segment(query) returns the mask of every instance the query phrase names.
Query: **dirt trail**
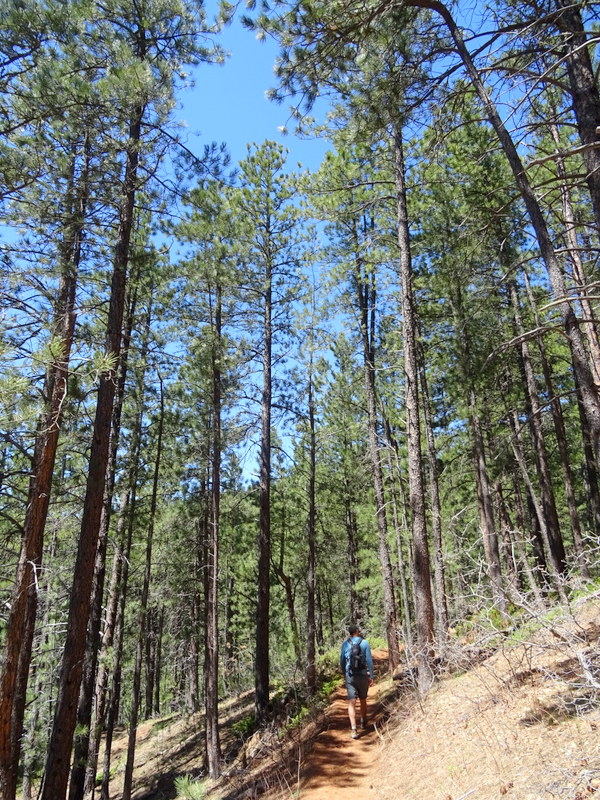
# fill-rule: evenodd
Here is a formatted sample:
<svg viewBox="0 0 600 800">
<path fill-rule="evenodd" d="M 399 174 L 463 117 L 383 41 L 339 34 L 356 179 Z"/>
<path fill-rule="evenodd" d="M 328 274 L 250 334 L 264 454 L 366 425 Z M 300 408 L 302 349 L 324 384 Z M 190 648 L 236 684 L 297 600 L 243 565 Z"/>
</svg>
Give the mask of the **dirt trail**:
<svg viewBox="0 0 600 800">
<path fill-rule="evenodd" d="M 299 784 L 302 800 L 364 800 L 366 790 L 371 787 L 373 763 L 381 751 L 381 741 L 378 730 L 384 710 L 380 701 L 381 683 L 377 682 L 369 689 L 368 704 L 368 722 L 366 731 L 359 730 L 359 738 L 350 739 L 350 728 L 347 710 L 347 695 L 344 687 L 337 690 L 326 713 L 326 728 L 317 737 L 305 762 L 301 767 Z M 373 651 L 376 667 L 385 667 L 387 655 L 386 651 Z"/>
</svg>

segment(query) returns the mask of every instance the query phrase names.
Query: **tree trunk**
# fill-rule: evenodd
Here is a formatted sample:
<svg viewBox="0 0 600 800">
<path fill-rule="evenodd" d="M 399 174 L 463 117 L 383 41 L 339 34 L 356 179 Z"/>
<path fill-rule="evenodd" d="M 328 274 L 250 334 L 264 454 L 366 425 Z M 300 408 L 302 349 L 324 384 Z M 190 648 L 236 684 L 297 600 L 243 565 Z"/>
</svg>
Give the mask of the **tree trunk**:
<svg viewBox="0 0 600 800">
<path fill-rule="evenodd" d="M 125 610 L 129 581 L 129 572 L 137 498 L 137 488 L 140 466 L 142 427 L 144 406 L 143 395 L 145 372 L 142 372 L 139 383 L 141 389 L 137 416 L 133 430 L 129 463 L 128 487 L 124 493 L 116 539 L 117 545 L 111 582 L 110 600 L 103 643 L 102 666 L 97 679 L 97 699 L 96 716 L 94 728 L 95 741 L 90 743 L 90 752 L 95 754 L 96 762 L 104 717 L 104 705 L 108 698 L 106 719 L 101 791 L 101 800 L 110 800 L 109 786 L 111 773 L 112 741 L 119 712 L 123 650 Z M 96 765 L 89 757 L 86 775 L 86 794 L 94 792 Z M 110 691 L 106 689 L 108 673 L 107 657 L 112 648 L 112 671 Z M 104 672 L 107 678 L 102 680 Z"/>
<path fill-rule="evenodd" d="M 376 293 L 374 271 L 368 272 L 361 258 L 356 225 L 354 229 L 357 297 L 360 320 L 360 331 L 363 347 L 363 357 L 367 411 L 368 440 L 369 452 L 374 487 L 379 544 L 378 548 L 383 580 L 384 608 L 389 665 L 392 670 L 399 664 L 399 647 L 393 574 L 387 540 L 388 533 L 384 485 L 377 431 L 377 406 L 375 376 L 375 303 Z"/>
<path fill-rule="evenodd" d="M 114 366 L 102 371 L 100 378 L 80 536 L 70 600 L 66 639 L 60 673 L 58 693 L 40 800 L 63 800 L 66 794 L 86 640 L 86 634 L 91 602 L 91 593 L 103 503 L 116 377 Z M 132 227 L 139 155 L 137 146 L 140 136 L 143 109 L 139 107 L 130 128 L 124 184 L 125 188 L 113 268 L 106 340 L 106 355 L 116 364 L 119 358 L 125 299 L 127 265 Z"/>
<path fill-rule="evenodd" d="M 212 470 L 211 509 L 206 570 L 207 576 L 205 661 L 206 665 L 205 680 L 205 713 L 206 747 L 209 777 L 214 780 L 219 777 L 221 756 L 219 733 L 218 692 L 219 658 L 218 599 L 218 590 L 221 472 L 221 416 L 222 392 L 220 367 L 222 346 L 222 300 L 221 285 L 216 286 L 214 331 L 211 356 L 212 362 L 212 411 L 213 415 L 212 438 Z"/>
<path fill-rule="evenodd" d="M 78 704 L 76 732 L 69 790 L 69 800 L 82 800 L 85 790 L 86 771 L 88 759 L 92 758 L 95 772 L 97 757 L 90 749 L 90 742 L 94 695 L 98 658 L 101 644 L 100 635 L 106 566 L 106 556 L 121 424 L 121 417 L 125 392 L 128 358 L 137 297 L 137 282 L 135 282 L 127 304 L 128 310 L 119 362 L 117 391 L 113 411 L 110 445 L 110 452 L 93 583 L 90 621 L 88 625 L 87 642 L 81 689 Z"/>
<path fill-rule="evenodd" d="M 578 4 L 572 0 L 557 0 L 557 5 L 562 10 L 557 19 L 557 26 L 564 40 L 566 35 L 566 65 L 574 111 L 581 143 L 585 145 L 594 145 L 599 140 L 596 131 L 600 123 L 600 95 L 589 49 L 587 38 Z M 583 150 L 583 158 L 587 171 L 586 178 L 598 231 L 600 232 L 600 150 L 592 146 Z"/>
<path fill-rule="evenodd" d="M 469 396 L 469 409 L 478 500 L 483 543 L 494 601 L 504 619 L 507 613 L 507 602 L 502 577 L 498 540 L 493 510 L 493 504 L 480 418 L 476 411 L 475 393 L 471 388 Z"/>
<path fill-rule="evenodd" d="M 114 672 L 117 671 L 121 656 L 119 641 L 119 621 L 127 589 L 134 514 L 136 505 L 136 490 L 139 474 L 143 408 L 142 398 L 140 398 L 140 405 L 133 428 L 129 455 L 126 460 L 128 472 L 121 498 L 115 536 L 116 545 L 105 613 L 105 625 L 101 643 L 100 664 L 96 677 L 94 694 L 95 704 L 90 725 L 90 736 L 84 786 L 84 797 L 92 794 L 95 786 L 97 766 L 101 735 L 105 720 L 109 673 L 112 665 L 114 685 Z M 107 740 L 105 759 L 110 763 L 110 745 Z"/>
<path fill-rule="evenodd" d="M 438 0 L 409 0 L 409 6 L 430 9 L 441 15 L 447 26 L 453 41 L 467 71 L 473 86 L 497 135 L 510 167 L 526 208 L 548 275 L 554 299 L 557 304 L 572 355 L 574 372 L 577 378 L 590 430 L 592 446 L 597 465 L 600 462 L 600 400 L 592 372 L 589 366 L 581 330 L 572 305 L 567 298 L 568 294 L 565 282 L 539 202 L 531 186 L 517 149 L 488 92 L 463 40 L 462 35 L 450 11 Z"/>
<path fill-rule="evenodd" d="M 583 314 L 582 326 L 586 334 L 589 346 L 590 358 L 590 365 L 596 385 L 600 387 L 600 346 L 593 307 L 588 296 L 586 279 L 580 253 L 575 215 L 569 189 L 566 169 L 562 157 L 558 157 L 556 161 L 557 173 L 560 180 L 560 188 L 566 238 L 573 272 L 574 281 L 579 290 L 579 300 Z M 557 127 L 554 123 L 551 127 L 552 136 L 558 150 L 560 141 Z M 597 169 L 600 169 L 600 151 L 595 149 L 596 159 L 599 159 Z M 600 172 L 598 172 L 595 179 L 600 189 Z"/>
<path fill-rule="evenodd" d="M 511 539 L 515 552 L 513 555 L 515 563 L 516 575 L 517 582 L 523 574 L 526 576 L 530 589 L 533 594 L 536 607 L 540 609 L 545 609 L 545 601 L 538 582 L 528 559 L 524 544 L 525 532 L 524 516 L 522 506 L 522 500 L 519 492 L 516 498 L 515 507 L 516 511 L 517 527 L 515 528 L 512 523 L 502 495 L 500 491 L 500 485 L 498 482 L 499 502 L 503 508 L 503 513 L 508 527 L 511 534 Z"/>
<path fill-rule="evenodd" d="M 155 662 L 155 685 L 154 708 L 154 715 L 159 717 L 161 709 L 161 694 L 162 672 L 162 648 L 164 625 L 164 619 L 165 609 L 162 605 L 158 617 L 158 625 L 156 635 Z"/>
<path fill-rule="evenodd" d="M 538 337 L 537 341 L 546 388 L 546 392 L 550 400 L 550 405 L 557 444 L 560 456 L 572 531 L 575 548 L 582 576 L 586 579 L 590 577 L 584 549 L 583 540 L 572 474 L 565 424 L 560 399 L 556 394 L 550 366 L 547 359 L 543 341 Z M 540 322 L 528 275 L 524 273 L 525 281 L 529 301 L 535 318 L 536 326 L 540 328 Z"/>
<path fill-rule="evenodd" d="M 444 557 L 442 535 L 442 519 L 439 489 L 438 461 L 433 426 L 423 347 L 419 347 L 420 374 L 423 400 L 423 413 L 428 452 L 432 527 L 433 531 L 435 604 L 437 623 L 437 637 L 441 644 L 447 640 L 449 626 L 445 577 Z"/>
<path fill-rule="evenodd" d="M 76 173 L 78 156 L 74 153 L 67 197 L 69 219 L 61 246 L 61 273 L 52 326 L 52 348 L 54 356 L 47 369 L 44 388 L 45 407 L 37 427 L 19 561 L 6 629 L 4 659 L 0 688 L 0 795 L 6 800 L 14 800 L 15 795 L 29 672 L 38 601 L 38 579 L 42 566 L 44 533 L 52 488 L 52 480 L 63 412 L 67 395 L 69 361 L 76 320 L 75 301 L 88 191 L 89 141 L 85 135 L 82 169 L 78 179 Z"/>
<path fill-rule="evenodd" d="M 493 509 L 493 502 L 480 418 L 477 408 L 477 398 L 471 373 L 471 346 L 467 328 L 467 321 L 464 307 L 461 287 L 455 284 L 454 295 L 451 300 L 454 314 L 464 384 L 467 388 L 467 401 L 472 448 L 472 453 L 477 494 L 480 523 L 484 551 L 494 602 L 504 618 L 507 612 L 507 603 L 503 585 L 498 540 Z"/>
<path fill-rule="evenodd" d="M 358 535 L 356 515 L 353 504 L 348 476 L 344 475 L 344 496 L 343 494 L 344 506 L 345 526 L 347 542 L 347 554 L 349 589 L 349 597 L 350 615 L 352 620 L 362 620 L 362 611 L 356 586 L 359 577 L 358 556 Z"/>
<path fill-rule="evenodd" d="M 117 615 L 115 620 L 114 651 L 113 667 L 106 719 L 102 779 L 100 795 L 101 800 L 110 800 L 110 784 L 113 736 L 119 714 L 125 621 L 125 608 L 128 588 L 130 556 L 133 536 L 134 513 L 137 501 L 134 485 L 129 508 L 129 516 L 126 543 L 121 556 L 122 568 L 122 575 L 119 589 Z M 98 715 L 97 725 L 98 743 L 100 738 L 101 726 L 101 719 Z M 91 792 L 95 784 L 95 773 L 91 778 Z M 85 779 L 90 779 L 89 772 Z"/>
<path fill-rule="evenodd" d="M 402 131 L 396 126 L 394 134 L 395 177 L 397 201 L 397 231 L 399 251 L 399 273 L 402 301 L 402 330 L 406 392 L 407 448 L 409 499 L 412 515 L 412 536 L 414 551 L 414 566 L 413 581 L 415 596 L 415 610 L 417 629 L 417 646 L 419 653 L 419 682 L 423 688 L 429 680 L 434 632 L 434 616 L 426 519 L 426 502 L 422 462 L 416 341 L 418 324 L 413 287 L 413 277 L 406 191 Z"/>
<path fill-rule="evenodd" d="M 541 415 L 542 411 L 536 384 L 534 372 L 531 362 L 528 343 L 524 338 L 524 329 L 516 284 L 512 280 L 509 285 L 509 289 L 517 333 L 522 339 L 519 347 L 522 367 L 524 373 L 528 412 L 528 418 L 541 494 L 541 499 L 553 561 L 557 564 L 561 575 L 566 571 L 566 556 L 555 501 L 550 470 L 543 432 Z"/>
<path fill-rule="evenodd" d="M 309 466 L 307 536 L 308 557 L 307 572 L 307 653 L 306 676 L 307 688 L 309 696 L 313 696 L 316 691 L 316 638 L 315 605 L 316 539 L 316 446 L 315 407 L 312 376 L 313 372 L 312 355 L 311 351 L 308 388 L 309 434 Z"/>
<path fill-rule="evenodd" d="M 576 374 L 574 375 L 577 403 L 583 442 L 584 458 L 584 472 L 586 480 L 588 496 L 588 504 L 590 511 L 590 525 L 596 533 L 600 531 L 600 483 L 598 471 L 598 467 L 593 448 L 590 427 Z"/>
<path fill-rule="evenodd" d="M 552 581 L 563 603 L 568 603 L 561 576 L 560 565 L 552 548 L 542 504 L 536 494 L 528 472 L 526 462 L 521 449 L 519 438 L 519 423 L 517 411 L 514 409 L 511 421 L 513 436 L 512 446 L 515 458 L 521 470 L 523 479 L 527 487 L 535 512 L 546 550 Z"/>
<path fill-rule="evenodd" d="M 155 665 L 156 619 L 156 612 L 154 608 L 150 607 L 147 614 L 147 621 L 145 643 L 145 682 L 144 703 L 145 707 L 144 718 L 147 720 L 152 717 L 154 696 Z"/>
<path fill-rule="evenodd" d="M 270 664 L 269 651 L 270 593 L 271 532 L 270 509 L 271 469 L 271 416 L 272 394 L 272 266 L 267 258 L 265 277 L 263 331 L 264 340 L 263 363 L 263 385 L 261 405 L 261 434 L 259 502 L 260 506 L 259 532 L 258 589 L 255 666 L 255 706 L 256 718 L 259 723 L 265 720 L 269 703 L 269 686 Z"/>
<path fill-rule="evenodd" d="M 399 578 L 401 598 L 402 598 L 401 607 L 404 618 L 404 634 L 406 646 L 411 653 L 414 646 L 412 630 L 411 607 L 409 596 L 406 565 L 403 550 L 403 534 L 409 536 L 408 513 L 407 502 L 403 482 L 404 481 L 401 468 L 398 443 L 388 420 L 384 413 L 384 428 L 388 444 L 389 464 L 389 469 L 392 476 L 392 503 L 393 520 L 396 536 L 397 570 Z M 395 455 L 392 463 L 391 453 Z M 398 512 L 401 508 L 401 520 Z M 395 471 L 397 480 L 393 478 Z M 409 574 L 413 570 L 409 568 Z M 398 488 L 400 496 L 398 498 Z"/>
<path fill-rule="evenodd" d="M 160 389 L 160 407 L 157 436 L 156 452 L 146 545 L 146 553 L 145 566 L 138 622 L 138 634 L 131 700 L 131 708 L 127 754 L 122 795 L 122 800 L 130 800 L 132 787 L 137 727 L 140 704 L 142 663 L 144 640 L 148 633 L 147 626 L 147 611 L 151 577 L 154 530 L 158 498 L 159 477 L 162 453 L 162 444 L 164 420 L 164 394 L 162 378 L 159 373 L 158 377 Z"/>
<path fill-rule="evenodd" d="M 495 490 L 497 502 L 497 516 L 500 528 L 500 535 L 503 547 L 504 557 L 508 579 L 509 590 L 511 598 L 516 598 L 522 589 L 517 561 L 516 552 L 517 548 L 513 540 L 512 527 L 505 501 L 500 480 L 495 481 Z"/>
</svg>

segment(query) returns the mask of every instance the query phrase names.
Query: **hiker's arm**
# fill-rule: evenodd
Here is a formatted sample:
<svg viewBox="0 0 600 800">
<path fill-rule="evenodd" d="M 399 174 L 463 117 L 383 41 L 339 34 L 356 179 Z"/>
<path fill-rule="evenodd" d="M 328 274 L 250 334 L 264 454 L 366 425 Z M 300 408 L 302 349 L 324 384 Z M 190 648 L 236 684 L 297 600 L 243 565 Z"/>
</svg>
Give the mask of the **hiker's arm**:
<svg viewBox="0 0 600 800">
<path fill-rule="evenodd" d="M 374 677 L 374 668 L 372 656 L 369 643 L 366 641 L 365 651 L 365 655 L 369 672 L 370 678 L 373 679 Z"/>
</svg>

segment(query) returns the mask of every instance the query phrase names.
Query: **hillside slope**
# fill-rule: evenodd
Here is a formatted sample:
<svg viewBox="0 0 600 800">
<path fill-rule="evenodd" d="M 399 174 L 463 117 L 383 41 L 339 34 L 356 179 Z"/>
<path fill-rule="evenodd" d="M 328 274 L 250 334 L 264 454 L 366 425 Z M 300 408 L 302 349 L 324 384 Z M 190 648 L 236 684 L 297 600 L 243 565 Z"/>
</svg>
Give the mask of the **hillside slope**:
<svg viewBox="0 0 600 800">
<path fill-rule="evenodd" d="M 212 800 L 264 797 L 268 800 L 297 797 L 307 800 L 487 800 L 504 796 L 516 800 L 542 800 L 553 798 L 580 800 L 600 795 L 600 601 L 597 596 L 576 607 L 573 615 L 556 616 L 528 636 L 520 632 L 517 640 L 506 639 L 502 646 L 475 666 L 458 674 L 443 675 L 426 696 L 419 698 L 412 682 L 393 681 L 389 675 L 381 677 L 370 692 L 371 719 L 368 729 L 356 740 L 350 740 L 344 690 L 336 691 L 328 708 L 307 724 L 293 728 L 283 739 L 277 729 L 252 737 L 215 786 L 204 785 Z M 198 776 L 202 758 L 200 721 L 165 725 L 158 733 L 140 732 L 135 799 L 152 800 L 186 797 L 174 789 L 174 776 L 185 774 Z M 227 711 L 230 722 L 246 714 L 248 696 Z M 459 661 L 469 648 L 463 644 L 454 654 Z"/>
</svg>

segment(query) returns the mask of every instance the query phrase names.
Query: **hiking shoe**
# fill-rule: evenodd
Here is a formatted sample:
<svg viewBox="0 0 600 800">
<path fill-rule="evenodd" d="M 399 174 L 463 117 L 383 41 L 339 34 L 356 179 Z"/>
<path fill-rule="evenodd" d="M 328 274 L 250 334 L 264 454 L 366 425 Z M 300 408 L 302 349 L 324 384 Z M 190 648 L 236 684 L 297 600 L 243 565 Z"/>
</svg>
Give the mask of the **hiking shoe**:
<svg viewBox="0 0 600 800">
<path fill-rule="evenodd" d="M 353 728 L 351 731 L 350 738 L 355 739 L 357 739 L 359 736 L 358 732 L 357 732 L 356 728 Z"/>
</svg>

